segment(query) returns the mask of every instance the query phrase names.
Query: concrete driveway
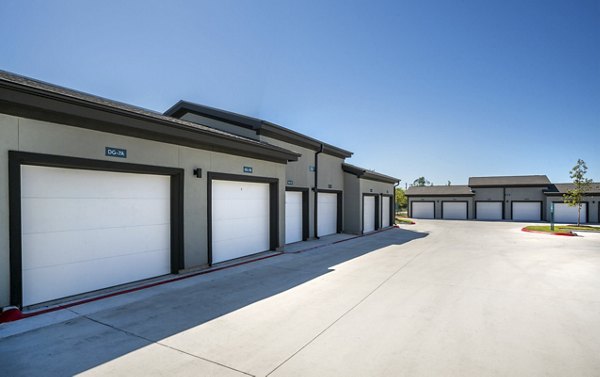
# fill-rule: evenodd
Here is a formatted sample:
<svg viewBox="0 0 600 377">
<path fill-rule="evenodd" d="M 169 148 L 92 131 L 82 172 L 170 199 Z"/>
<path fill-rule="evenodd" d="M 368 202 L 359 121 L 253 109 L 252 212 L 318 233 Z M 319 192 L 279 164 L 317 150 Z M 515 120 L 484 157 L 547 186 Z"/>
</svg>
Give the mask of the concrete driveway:
<svg viewBox="0 0 600 377">
<path fill-rule="evenodd" d="M 262 261 L 217 272 L 0 326 L 0 376 L 102 375 L 241 376 L 600 376 L 600 234 L 586 234 L 582 237 L 563 237 L 519 232 L 522 224 L 508 223 L 421 220 L 416 224 L 296 254 L 286 254 Z"/>
</svg>

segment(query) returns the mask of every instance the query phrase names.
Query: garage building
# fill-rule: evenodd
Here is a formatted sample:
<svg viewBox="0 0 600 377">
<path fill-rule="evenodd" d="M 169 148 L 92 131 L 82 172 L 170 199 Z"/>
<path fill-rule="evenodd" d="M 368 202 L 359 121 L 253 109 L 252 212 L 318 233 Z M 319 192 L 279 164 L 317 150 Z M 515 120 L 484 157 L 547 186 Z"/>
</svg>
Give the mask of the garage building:
<svg viewBox="0 0 600 377">
<path fill-rule="evenodd" d="M 546 175 L 528 175 L 524 176 L 507 176 L 469 177 L 469 185 L 409 187 L 405 193 L 408 198 L 409 216 L 415 218 L 464 219 L 466 213 L 468 219 L 473 219 L 485 221 L 498 221 L 507 220 L 527 222 L 550 221 L 550 207 L 554 202 L 555 208 L 555 222 L 562 223 L 573 223 L 577 221 L 577 208 L 569 206 L 563 202 L 563 195 L 569 190 L 574 188 L 574 184 L 552 184 Z M 584 202 L 582 206 L 582 222 L 600 222 L 600 217 L 598 201 L 600 197 L 600 184 L 593 183 L 590 191 L 586 193 Z"/>
<path fill-rule="evenodd" d="M 352 156 L 352 152 L 334 146 L 267 121 L 185 101 L 180 101 L 164 113 L 166 115 L 201 124 L 281 147 L 296 152 L 300 155 L 297 161 L 289 162 L 286 166 L 285 210 L 286 222 L 285 243 L 288 244 L 311 238 L 326 236 L 344 231 L 343 211 L 344 183 L 342 165 L 345 159 Z"/>
<path fill-rule="evenodd" d="M 546 205 L 547 221 L 551 221 L 551 206 L 553 202 L 555 207 L 554 222 L 569 224 L 577 223 L 577 207 L 572 207 L 563 202 L 563 195 L 569 191 L 574 189 L 575 185 L 571 183 L 557 183 L 550 186 L 548 190 L 544 192 L 546 199 Z M 581 223 L 600 223 L 600 183 L 592 183 L 589 191 L 585 193 L 581 211 Z"/>
<path fill-rule="evenodd" d="M 460 185 L 447 185 L 445 186 L 417 186 L 409 187 L 405 193 L 408 199 L 408 216 L 413 218 L 430 219 L 443 219 L 464 220 L 472 218 L 473 202 L 474 194 L 468 186 Z"/>
<path fill-rule="evenodd" d="M 70 297 L 190 269 L 202 268 L 234 258 L 282 248 L 285 238 L 285 200 L 286 164 L 299 158 L 299 153 L 255 139 L 234 134 L 5 72 L 0 72 L 0 180 L 8 183 L 0 186 L 0 243 L 0 305 L 35 306 Z"/>
<path fill-rule="evenodd" d="M 345 232 L 355 234 L 362 234 L 389 227 L 394 224 L 394 192 L 395 186 L 399 183 L 399 179 L 376 172 L 345 163 L 342 167 L 344 172 L 344 185 L 345 189 L 344 206 L 347 209 L 344 214 L 345 218 Z"/>
</svg>

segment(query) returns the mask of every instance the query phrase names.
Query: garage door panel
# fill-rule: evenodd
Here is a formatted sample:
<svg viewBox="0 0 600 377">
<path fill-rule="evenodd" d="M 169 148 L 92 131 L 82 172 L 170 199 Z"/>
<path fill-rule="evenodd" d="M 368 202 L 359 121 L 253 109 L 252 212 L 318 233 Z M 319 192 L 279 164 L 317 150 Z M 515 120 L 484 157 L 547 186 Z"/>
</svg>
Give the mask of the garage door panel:
<svg viewBox="0 0 600 377">
<path fill-rule="evenodd" d="M 318 193 L 318 225 L 317 223 L 318 231 L 318 236 L 323 236 L 337 233 L 337 194 L 333 193 Z"/>
<path fill-rule="evenodd" d="M 503 220 L 502 210 L 503 202 L 476 202 L 476 215 L 478 220 Z"/>
<path fill-rule="evenodd" d="M 286 218 L 285 227 L 286 243 L 291 243 L 301 241 L 303 238 L 303 192 L 295 192 L 289 191 L 285 193 L 285 209 L 286 213 L 285 220 Z"/>
<path fill-rule="evenodd" d="M 467 203 L 463 202 L 443 202 L 442 205 L 443 219 L 450 219 L 463 220 L 467 219 Z"/>
<path fill-rule="evenodd" d="M 213 218 L 214 221 L 227 221 L 237 219 L 246 219 L 247 221 L 259 218 L 263 218 L 265 213 L 265 206 L 268 207 L 269 202 L 268 198 L 265 200 L 250 200 L 246 201 L 242 200 L 226 200 L 220 201 L 222 205 L 214 211 Z M 220 202 L 213 200 L 213 204 Z"/>
<path fill-rule="evenodd" d="M 211 221 L 212 257 L 213 264 L 268 250 L 270 246 L 269 230 L 270 226 L 270 203 L 269 199 L 270 193 L 269 184 L 263 183 L 213 180 L 212 185 Z"/>
<path fill-rule="evenodd" d="M 23 270 L 23 297 L 25 306 L 56 299 L 93 291 L 161 275 L 168 273 L 171 259 L 165 257 L 165 250 L 156 250 L 151 252 L 135 253 L 118 257 L 118 263 L 115 263 L 115 258 L 108 258 L 91 260 L 68 264 L 58 265 Z M 132 268 L 143 263 L 149 266 L 143 270 Z M 57 279 L 57 276 L 69 276 L 69 279 Z M 107 271 L 99 275 L 98 271 Z M 91 274 L 90 271 L 97 271 Z"/>
<path fill-rule="evenodd" d="M 411 206 L 411 214 L 412 218 L 430 219 L 434 219 L 434 202 L 412 202 Z"/>
<path fill-rule="evenodd" d="M 23 254 L 22 260 L 24 265 L 30 268 L 36 268 L 67 263 L 76 263 L 88 260 L 117 257 L 121 255 L 127 255 L 133 252 L 152 252 L 158 249 L 166 250 L 170 248 L 169 224 L 143 227 L 120 228 L 57 232 L 48 234 L 42 233 L 22 235 L 22 247 L 28 252 Z"/>
<path fill-rule="evenodd" d="M 375 208 L 376 210 L 375 200 L 376 198 L 372 196 L 364 196 L 363 199 L 363 232 L 370 232 L 375 230 Z"/>
<path fill-rule="evenodd" d="M 23 233 L 54 232 L 59 231 L 97 229 L 121 227 L 126 227 L 132 224 L 136 226 L 165 224 L 170 215 L 170 206 L 169 197 L 159 199 L 79 199 L 61 198 L 57 199 L 49 198 L 22 198 L 22 216 L 27 217 L 29 220 L 23 224 Z"/>
<path fill-rule="evenodd" d="M 55 198 L 58 191 L 63 198 L 162 198 L 165 194 L 165 186 L 156 184 L 156 178 L 161 177 L 168 181 L 169 177 L 156 175 L 146 174 L 115 172 L 92 170 L 59 168 L 38 166 L 27 166 L 21 172 L 23 182 L 29 182 L 21 187 L 21 197 L 36 197 L 40 198 L 47 197 Z M 73 178 L 77 180 L 77 185 L 68 185 Z M 119 174 L 118 183 L 115 182 L 115 174 Z"/>
<path fill-rule="evenodd" d="M 29 305 L 170 273 L 171 268 L 170 235 L 170 176 L 42 167 L 23 165 L 21 169 L 22 270 L 23 274 L 23 305 Z"/>
<path fill-rule="evenodd" d="M 554 203 L 554 216 L 555 222 L 566 223 L 577 223 L 578 213 L 578 206 L 570 206 L 566 203 Z M 580 223 L 587 223 L 587 203 L 582 203 L 581 212 Z"/>
<path fill-rule="evenodd" d="M 391 225 L 390 222 L 390 198 L 385 196 L 383 197 L 382 198 L 382 228 L 388 227 Z"/>
<path fill-rule="evenodd" d="M 541 202 L 512 202 L 512 219 L 516 221 L 541 221 Z"/>
<path fill-rule="evenodd" d="M 212 196 L 213 200 L 239 201 L 248 202 L 267 200 L 269 199 L 269 195 L 268 184 L 251 182 L 221 181 L 214 180 L 212 184 L 217 186 L 218 190 L 213 190 Z"/>
<path fill-rule="evenodd" d="M 262 239 L 266 240 L 268 246 L 268 237 L 265 237 L 264 230 L 269 228 L 269 222 L 268 218 L 262 217 L 245 217 L 243 218 L 225 219 L 212 222 L 212 238 L 215 243 L 223 240 L 232 239 L 245 238 L 249 240 L 252 237 L 257 235 Z M 264 249 L 258 250 L 263 251 Z"/>
</svg>

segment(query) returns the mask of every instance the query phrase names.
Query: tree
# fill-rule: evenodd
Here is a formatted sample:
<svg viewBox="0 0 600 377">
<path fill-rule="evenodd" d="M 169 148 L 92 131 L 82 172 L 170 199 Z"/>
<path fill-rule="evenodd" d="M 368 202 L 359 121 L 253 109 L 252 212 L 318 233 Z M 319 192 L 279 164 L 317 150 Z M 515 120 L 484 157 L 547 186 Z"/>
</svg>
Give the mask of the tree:
<svg viewBox="0 0 600 377">
<path fill-rule="evenodd" d="M 413 186 L 418 186 L 422 187 L 423 186 L 427 186 L 431 185 L 431 181 L 430 183 L 425 177 L 420 177 L 413 181 Z"/>
<path fill-rule="evenodd" d="M 573 181 L 575 188 L 567 191 L 567 193 L 563 195 L 563 201 L 570 206 L 578 208 L 578 215 L 577 226 L 580 226 L 580 218 L 583 198 L 585 194 L 590 188 L 592 180 L 585 177 L 588 169 L 586 163 L 582 159 L 578 159 L 577 163 L 570 171 L 570 177 Z"/>
<path fill-rule="evenodd" d="M 407 207 L 407 198 L 403 189 L 399 188 L 396 188 L 395 193 L 395 200 L 396 206 L 399 210 L 404 209 Z"/>
</svg>

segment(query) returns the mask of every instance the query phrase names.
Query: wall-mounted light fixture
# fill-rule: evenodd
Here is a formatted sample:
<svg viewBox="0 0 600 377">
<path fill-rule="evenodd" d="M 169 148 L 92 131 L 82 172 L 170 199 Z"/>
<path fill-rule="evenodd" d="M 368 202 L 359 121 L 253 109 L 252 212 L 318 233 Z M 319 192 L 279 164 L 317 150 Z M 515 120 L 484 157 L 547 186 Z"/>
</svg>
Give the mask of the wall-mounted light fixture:
<svg viewBox="0 0 600 377">
<path fill-rule="evenodd" d="M 197 177 L 198 178 L 202 178 L 202 169 L 200 168 L 195 168 L 193 171 L 193 175 Z"/>
</svg>

